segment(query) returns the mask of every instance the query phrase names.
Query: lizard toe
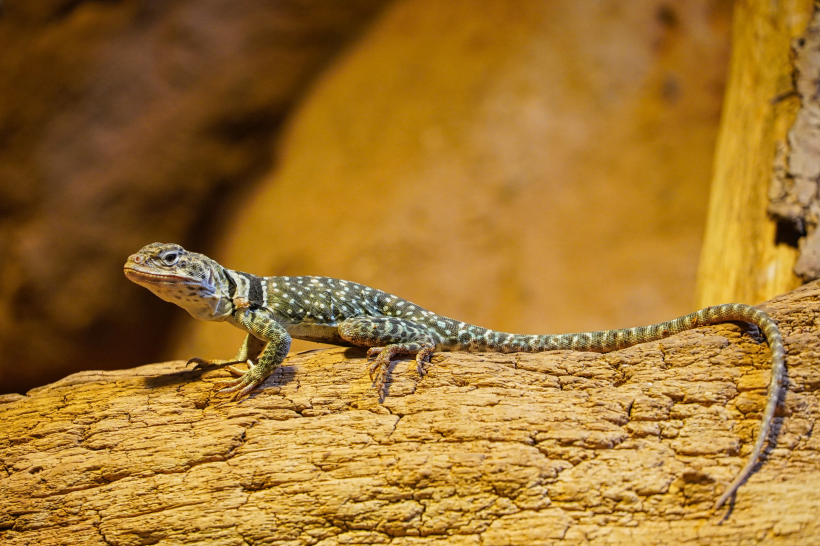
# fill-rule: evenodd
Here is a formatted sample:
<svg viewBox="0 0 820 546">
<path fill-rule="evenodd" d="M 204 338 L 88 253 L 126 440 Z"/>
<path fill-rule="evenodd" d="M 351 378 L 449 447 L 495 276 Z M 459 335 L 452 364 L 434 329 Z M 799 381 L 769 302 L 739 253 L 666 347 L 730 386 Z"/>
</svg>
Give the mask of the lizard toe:
<svg viewBox="0 0 820 546">
<path fill-rule="evenodd" d="M 258 387 L 261 382 L 252 382 L 237 392 L 233 399 L 235 401 L 247 395 L 251 392 Z"/>
<path fill-rule="evenodd" d="M 374 357 L 376 357 L 386 348 L 384 347 L 372 347 L 370 348 L 369 348 L 366 355 L 368 359 L 370 359 Z"/>
<path fill-rule="evenodd" d="M 233 392 L 239 386 L 241 387 L 243 384 L 243 378 L 239 376 L 239 378 L 231 380 L 215 382 L 215 387 L 225 387 L 217 391 L 219 392 Z"/>
<path fill-rule="evenodd" d="M 425 364 L 430 363 L 430 357 L 433 352 L 433 348 L 425 348 L 421 350 L 416 354 L 417 371 L 420 377 L 423 377 L 426 373 L 425 368 Z"/>
<path fill-rule="evenodd" d="M 369 373 L 370 379 L 374 382 L 385 375 L 390 363 L 389 359 L 380 357 L 372 361 L 369 367 Z"/>
<path fill-rule="evenodd" d="M 235 379 L 217 383 L 217 386 L 224 387 L 216 392 L 225 394 L 236 393 L 233 399 L 234 401 L 248 394 L 263 383 L 268 376 L 259 374 L 259 367 L 252 362 L 248 360 L 249 369 L 244 372 L 231 366 L 228 372 L 239 376 Z"/>
<path fill-rule="evenodd" d="M 198 357 L 194 357 L 187 361 L 185 366 L 186 368 L 193 363 L 194 365 L 193 371 L 198 369 L 203 368 L 211 364 L 211 361 L 206 360 Z"/>
<path fill-rule="evenodd" d="M 389 358 L 384 358 L 384 355 L 380 355 L 370 366 L 370 378 L 380 396 L 381 396 L 386 385 L 388 371 L 390 364 Z"/>
<path fill-rule="evenodd" d="M 204 359 L 197 357 L 194 358 L 190 359 L 186 362 L 186 367 L 193 363 L 195 364 L 193 370 L 201 369 L 205 368 L 209 366 L 217 366 L 229 364 L 240 364 L 246 361 L 234 360 L 208 359 Z"/>
<path fill-rule="evenodd" d="M 250 359 L 245 362 L 249 368 L 247 371 L 238 369 L 234 366 L 228 366 L 224 369 L 236 377 L 241 377 L 252 370 L 256 366 Z"/>
</svg>

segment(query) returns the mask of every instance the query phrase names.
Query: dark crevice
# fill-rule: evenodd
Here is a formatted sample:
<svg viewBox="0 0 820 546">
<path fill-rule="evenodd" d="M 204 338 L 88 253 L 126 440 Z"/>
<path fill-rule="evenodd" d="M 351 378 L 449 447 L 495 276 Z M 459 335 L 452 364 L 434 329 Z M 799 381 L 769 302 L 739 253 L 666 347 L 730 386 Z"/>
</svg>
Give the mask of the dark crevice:
<svg viewBox="0 0 820 546">
<path fill-rule="evenodd" d="M 48 22 L 53 23 L 59 23 L 72 16 L 75 11 L 83 5 L 88 3 L 103 4 L 113 4 L 121 2 L 123 0 L 68 0 L 57 6 L 48 19 Z"/>
<path fill-rule="evenodd" d="M 786 245 L 793 248 L 798 248 L 799 241 L 805 234 L 805 232 L 801 230 L 792 222 L 781 220 L 779 220 L 776 225 L 775 242 L 776 245 Z"/>
<path fill-rule="evenodd" d="M 676 28 L 679 24 L 679 17 L 671 6 L 665 4 L 658 7 L 656 11 L 656 20 L 668 29 Z"/>
</svg>

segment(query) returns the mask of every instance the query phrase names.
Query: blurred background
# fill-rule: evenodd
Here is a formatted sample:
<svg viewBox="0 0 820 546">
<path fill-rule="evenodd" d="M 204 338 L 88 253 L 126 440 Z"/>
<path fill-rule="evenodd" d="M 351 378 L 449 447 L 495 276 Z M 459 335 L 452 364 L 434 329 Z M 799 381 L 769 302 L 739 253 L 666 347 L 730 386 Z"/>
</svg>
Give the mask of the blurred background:
<svg viewBox="0 0 820 546">
<path fill-rule="evenodd" d="M 285 0 L 262 2 L 239 0 L 3 0 L 0 6 L 0 391 L 22 392 L 80 370 L 121 368 L 176 358 L 230 358 L 243 336 L 229 325 L 202 323 L 125 279 L 121 270 L 127 256 L 150 242 L 174 242 L 212 257 L 227 267 L 264 275 L 319 275 L 341 277 L 392 292 L 442 314 L 488 327 L 522 333 L 559 333 L 641 325 L 666 320 L 693 310 L 695 281 L 729 54 L 731 2 L 727 0 L 516 0 Z"/>
</svg>

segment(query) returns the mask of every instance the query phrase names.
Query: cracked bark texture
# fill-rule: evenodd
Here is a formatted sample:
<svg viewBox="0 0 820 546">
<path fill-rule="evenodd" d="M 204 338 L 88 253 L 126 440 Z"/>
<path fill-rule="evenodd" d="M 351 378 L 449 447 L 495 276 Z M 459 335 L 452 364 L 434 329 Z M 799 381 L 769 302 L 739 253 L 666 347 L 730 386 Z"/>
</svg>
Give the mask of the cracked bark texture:
<svg viewBox="0 0 820 546">
<path fill-rule="evenodd" d="M 799 97 L 800 107 L 787 139 L 778 143 L 774 172 L 769 193 L 770 202 L 768 208 L 769 214 L 792 227 L 800 235 L 799 244 L 800 253 L 794 267 L 795 274 L 805 281 L 820 279 L 820 231 L 816 230 L 820 222 L 820 194 L 817 189 L 820 178 L 820 97 L 820 82 L 816 79 L 820 68 L 820 2 L 815 1 L 811 20 L 804 34 L 793 42 L 794 68 L 794 93 Z"/>
<path fill-rule="evenodd" d="M 798 251 L 786 230 L 780 230 L 777 221 L 767 214 L 770 189 L 774 198 L 780 191 L 779 187 L 770 188 L 774 174 L 784 176 L 787 136 L 795 122 L 801 101 L 795 87 L 792 45 L 808 28 L 814 9 L 814 0 L 790 0 L 782 2 L 761 2 L 753 0 L 737 0 L 734 4 L 732 31 L 732 54 L 715 155 L 708 211 L 697 281 L 697 306 L 706 306 L 731 301 L 750 303 L 762 301 L 795 288 L 804 282 L 793 273 Z"/>
<path fill-rule="evenodd" d="M 217 367 L 194 371 L 177 361 L 126 370 L 82 372 L 27 394 L 1 397 L 0 541 L 4 544 L 307 544 L 567 544 L 678 543 L 691 544 L 808 543 L 820 537 L 820 442 L 812 430 L 819 413 L 820 370 L 817 366 L 820 284 L 812 283 L 761 306 L 779 322 L 787 350 L 788 378 L 775 428 L 776 445 L 740 492 L 727 518 L 721 522 L 708 509 L 742 465 L 759 424 L 769 373 L 768 349 L 754 328 L 735 324 L 716 325 L 606 355 L 561 351 L 538 354 L 437 354 L 422 379 L 409 359 L 394 365 L 389 395 L 381 405 L 369 382 L 362 351 L 342 348 L 294 355 L 250 398 L 236 404 L 214 394 L 212 383 L 228 375 Z"/>
</svg>

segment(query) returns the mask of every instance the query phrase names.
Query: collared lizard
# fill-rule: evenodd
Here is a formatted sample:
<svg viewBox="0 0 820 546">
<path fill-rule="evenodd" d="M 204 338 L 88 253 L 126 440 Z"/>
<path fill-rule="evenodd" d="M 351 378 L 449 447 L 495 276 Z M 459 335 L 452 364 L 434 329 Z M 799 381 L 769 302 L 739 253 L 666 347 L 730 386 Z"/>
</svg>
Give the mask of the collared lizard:
<svg viewBox="0 0 820 546">
<path fill-rule="evenodd" d="M 692 328 L 727 321 L 743 321 L 759 326 L 767 339 L 771 354 L 772 370 L 767 401 L 753 451 L 744 467 L 714 505 L 717 510 L 735 492 L 751 473 L 767 440 L 778 401 L 785 369 L 783 341 L 776 323 L 762 311 L 746 304 L 726 304 L 709 307 L 667 322 L 633 328 L 558 335 L 524 335 L 499 332 L 444 317 L 391 294 L 356 283 L 327 277 L 303 276 L 261 277 L 225 268 L 204 255 L 187 251 L 177 244 L 152 243 L 128 258 L 123 270 L 128 279 L 147 288 L 164 300 L 177 304 L 197 319 L 227 322 L 248 333 L 235 358 L 226 364 L 247 363 L 249 369 L 245 372 L 231 365 L 226 368 L 236 379 L 223 383 L 221 393 L 234 393 L 235 399 L 244 396 L 260 385 L 286 359 L 292 338 L 339 345 L 368 347 L 367 356 L 374 359 L 370 367 L 370 375 L 381 396 L 391 358 L 403 354 L 414 355 L 420 374 L 433 351 L 516 352 L 535 352 L 555 350 L 606 352 L 661 339 Z M 209 362 L 196 358 L 189 361 L 201 364 Z"/>
</svg>

